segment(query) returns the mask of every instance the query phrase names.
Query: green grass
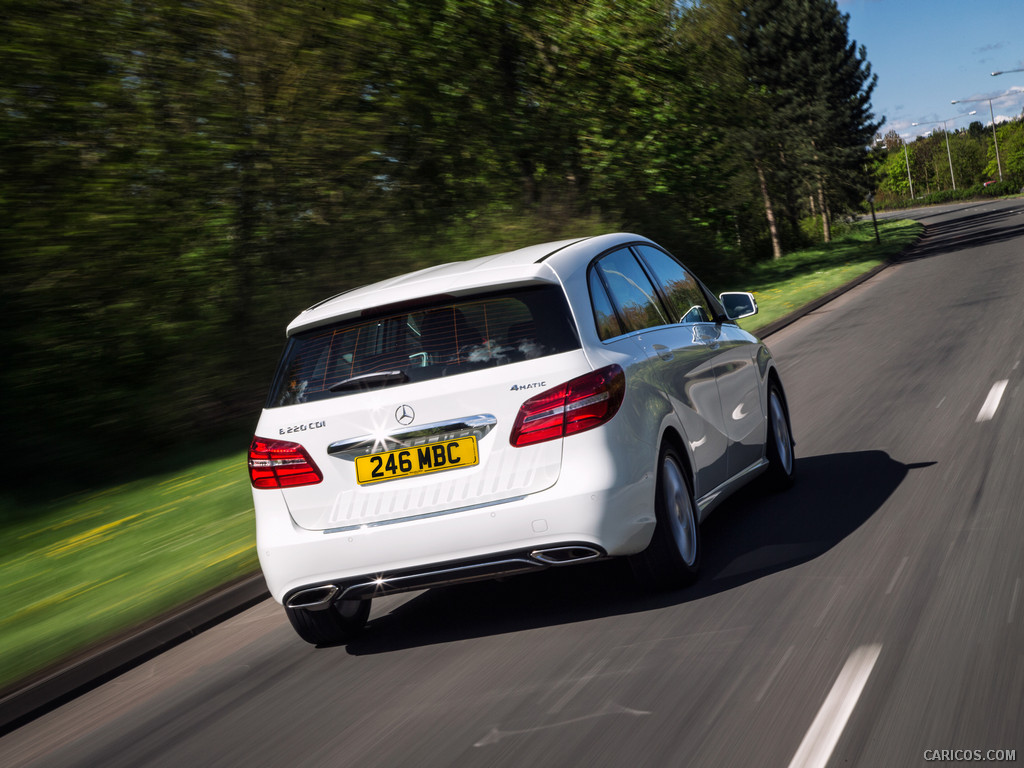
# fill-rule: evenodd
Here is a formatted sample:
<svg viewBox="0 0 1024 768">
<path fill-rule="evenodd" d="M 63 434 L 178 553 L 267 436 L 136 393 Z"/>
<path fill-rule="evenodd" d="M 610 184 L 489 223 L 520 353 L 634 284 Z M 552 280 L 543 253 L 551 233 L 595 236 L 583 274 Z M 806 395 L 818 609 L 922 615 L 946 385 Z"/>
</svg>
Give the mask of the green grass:
<svg viewBox="0 0 1024 768">
<path fill-rule="evenodd" d="M 257 570 L 251 497 L 245 465 L 244 445 L 226 455 L 195 462 L 190 468 L 149 476 L 128 483 L 50 501 L 31 502 L 0 498 L 0 583 L 4 599 L 0 622 L 0 690 L 103 639 L 138 625 L 213 588 Z M 912 222 L 881 223 L 883 246 L 875 246 L 870 224 L 856 225 L 830 246 L 802 251 L 737 274 L 718 289 L 752 290 L 759 301 L 760 313 L 744 325 L 753 331 L 838 287 L 900 252 L 920 234 L 922 225 Z M 168 457 L 181 467 L 185 457 Z"/>
<path fill-rule="evenodd" d="M 258 569 L 254 544 L 254 520 L 243 451 L 181 471 L 153 476 L 98 491 L 33 505 L 5 498 L 0 504 L 3 520 L 17 520 L 3 527 L 0 567 L 4 609 L 0 616 L 0 689 L 79 650 L 154 617 L 209 590 Z"/>
<path fill-rule="evenodd" d="M 873 229 L 869 221 L 859 222 L 829 244 L 788 254 L 776 261 L 760 263 L 750 270 L 735 276 L 728 286 L 716 286 L 716 290 L 748 290 L 754 293 L 760 310 L 757 315 L 740 323 L 747 330 L 755 333 L 760 329 L 854 279 L 900 253 L 917 239 L 923 231 L 923 224 L 905 220 L 879 222 L 880 245 L 875 243 Z"/>
</svg>

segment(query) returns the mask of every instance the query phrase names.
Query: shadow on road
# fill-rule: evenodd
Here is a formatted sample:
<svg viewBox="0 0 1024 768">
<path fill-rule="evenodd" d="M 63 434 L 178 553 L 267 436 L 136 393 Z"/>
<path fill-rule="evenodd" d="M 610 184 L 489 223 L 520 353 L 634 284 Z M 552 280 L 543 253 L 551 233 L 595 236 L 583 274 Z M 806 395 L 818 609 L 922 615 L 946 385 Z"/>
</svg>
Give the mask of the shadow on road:
<svg viewBox="0 0 1024 768">
<path fill-rule="evenodd" d="M 381 653 L 407 648 L 578 622 L 677 605 L 718 593 L 816 558 L 841 542 L 876 512 L 912 469 L 927 467 L 933 463 L 902 464 L 881 451 L 864 451 L 802 458 L 797 462 L 798 482 L 785 493 L 766 495 L 759 484 L 745 490 L 719 508 L 702 528 L 704 550 L 701 579 L 689 589 L 655 595 L 640 592 L 634 585 L 627 561 L 618 559 L 515 577 L 502 582 L 490 581 L 428 590 L 389 613 L 370 622 L 363 634 L 346 647 L 354 656 Z"/>
<path fill-rule="evenodd" d="M 973 212 L 968 209 L 962 215 L 937 223 L 926 224 L 925 236 L 899 261 L 911 261 L 951 252 L 1009 241 L 1024 235 L 1024 223 L 1005 227 L 1005 222 L 1012 217 L 1019 217 L 1020 207 L 989 209 Z M 917 220 L 922 220 L 928 216 L 913 216 Z"/>
</svg>

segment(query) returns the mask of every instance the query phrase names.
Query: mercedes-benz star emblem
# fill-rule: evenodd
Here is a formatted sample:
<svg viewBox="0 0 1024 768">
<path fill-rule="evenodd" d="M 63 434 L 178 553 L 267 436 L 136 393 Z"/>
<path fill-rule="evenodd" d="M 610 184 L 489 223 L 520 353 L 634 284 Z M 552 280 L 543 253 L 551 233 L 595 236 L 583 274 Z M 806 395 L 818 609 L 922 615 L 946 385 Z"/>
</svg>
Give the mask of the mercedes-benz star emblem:
<svg viewBox="0 0 1024 768">
<path fill-rule="evenodd" d="M 396 410 L 395 415 L 397 421 L 403 425 L 409 425 L 415 420 L 415 413 L 412 407 L 408 405 L 402 405 Z"/>
</svg>

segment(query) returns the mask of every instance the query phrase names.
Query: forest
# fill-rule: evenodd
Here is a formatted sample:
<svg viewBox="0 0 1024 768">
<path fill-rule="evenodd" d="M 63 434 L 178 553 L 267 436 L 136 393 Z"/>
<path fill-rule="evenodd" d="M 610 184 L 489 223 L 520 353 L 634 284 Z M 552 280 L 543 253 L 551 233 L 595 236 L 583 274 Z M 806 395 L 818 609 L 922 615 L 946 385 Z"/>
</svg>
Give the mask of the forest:
<svg viewBox="0 0 1024 768">
<path fill-rule="evenodd" d="M 866 51 L 848 37 L 847 17 L 829 0 L 297 0 L 5 0 L 0 11 L 0 254 L 2 261 L 2 411 L 14 488 L 103 483 L 123 477 L 169 449 L 251 429 L 272 376 L 287 320 L 315 301 L 387 275 L 558 238 L 623 229 L 658 239 L 709 281 L 812 240 L 829 239 L 832 221 L 857 207 L 880 178 L 899 196 L 899 174 L 879 171 L 897 152 L 869 149 L 884 120 L 871 112 L 872 74 Z M 927 166 L 924 143 L 913 143 L 909 162 Z M 932 190 L 943 185 L 939 164 L 931 181 L 914 182 Z"/>
</svg>

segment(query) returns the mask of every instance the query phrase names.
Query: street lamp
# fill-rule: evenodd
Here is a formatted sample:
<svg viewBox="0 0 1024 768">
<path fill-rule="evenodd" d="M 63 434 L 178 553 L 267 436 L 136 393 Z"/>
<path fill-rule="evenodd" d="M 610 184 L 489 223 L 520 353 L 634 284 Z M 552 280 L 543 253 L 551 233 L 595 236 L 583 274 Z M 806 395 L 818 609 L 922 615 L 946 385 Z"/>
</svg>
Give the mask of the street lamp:
<svg viewBox="0 0 1024 768">
<path fill-rule="evenodd" d="M 990 76 L 997 76 L 1005 73 L 1016 72 L 1024 72 L 1024 68 L 1019 68 L 1021 69 L 1016 69 L 996 71 L 992 72 Z"/>
<path fill-rule="evenodd" d="M 909 162 L 909 155 L 906 141 L 904 141 L 905 157 L 909 185 L 910 187 L 911 198 L 912 200 L 916 199 L 914 193 L 912 179 Z"/>
<path fill-rule="evenodd" d="M 953 190 L 956 191 L 956 185 L 948 136 L 948 131 L 945 124 L 949 121 L 957 119 L 957 117 L 952 117 L 944 120 L 933 121 L 913 122 L 911 126 L 915 126 L 927 124 L 936 124 L 941 123 L 943 126 L 947 149 L 947 153 L 951 175 Z M 976 114 L 976 110 L 967 114 L 971 115 Z"/>
<path fill-rule="evenodd" d="M 995 151 L 997 159 L 997 165 L 999 176 L 999 180 L 1003 182 L 1003 176 L 998 144 L 996 127 L 994 119 L 994 112 L 992 106 L 993 98 L 980 98 L 976 99 L 970 99 L 952 100 L 951 103 L 956 104 L 962 102 L 974 102 L 987 101 L 990 107 L 990 115 L 992 122 L 992 128 L 995 147 Z M 1000 73 L 992 73 L 995 75 Z M 996 98 L 1001 98 L 997 96 Z"/>
</svg>

